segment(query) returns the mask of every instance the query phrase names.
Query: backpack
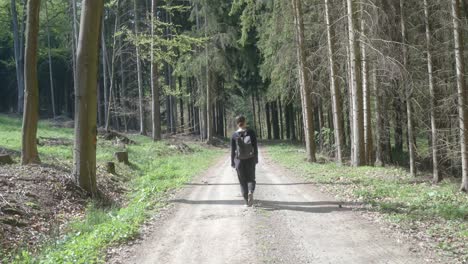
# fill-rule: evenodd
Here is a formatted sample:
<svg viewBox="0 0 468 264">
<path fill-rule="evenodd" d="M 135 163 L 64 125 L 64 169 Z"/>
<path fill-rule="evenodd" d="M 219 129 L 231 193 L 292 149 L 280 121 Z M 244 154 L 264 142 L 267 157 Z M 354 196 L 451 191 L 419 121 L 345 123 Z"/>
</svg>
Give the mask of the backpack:
<svg viewBox="0 0 468 264">
<path fill-rule="evenodd" d="M 242 160 L 243 160 L 255 157 L 254 148 L 251 139 L 250 135 L 247 134 L 247 131 L 240 131 L 242 132 L 238 132 L 238 136 L 236 140 L 237 149 L 236 151 L 236 155 L 237 159 Z"/>
</svg>

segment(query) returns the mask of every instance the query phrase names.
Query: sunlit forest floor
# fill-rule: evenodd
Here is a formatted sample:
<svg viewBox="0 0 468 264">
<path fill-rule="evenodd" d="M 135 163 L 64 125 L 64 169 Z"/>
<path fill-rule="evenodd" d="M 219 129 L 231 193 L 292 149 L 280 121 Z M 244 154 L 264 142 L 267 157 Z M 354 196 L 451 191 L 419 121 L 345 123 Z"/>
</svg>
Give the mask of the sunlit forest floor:
<svg viewBox="0 0 468 264">
<path fill-rule="evenodd" d="M 104 139 L 108 136 L 101 134 L 98 139 L 97 153 L 99 198 L 92 201 L 73 183 L 72 175 L 73 145 L 73 129 L 60 127 L 61 124 L 44 121 L 40 122 L 38 131 L 39 153 L 43 165 L 29 166 L 20 166 L 21 134 L 21 119 L 0 114 L 0 153 L 12 154 L 15 164 L 0 166 L 0 219 L 1 241 L 0 262 L 7 263 L 78 263 L 96 262 L 104 258 L 106 247 L 129 239 L 137 235 L 140 226 L 152 212 L 163 206 L 163 201 L 169 190 L 179 187 L 193 176 L 209 167 L 222 151 L 218 148 L 209 147 L 193 140 L 173 138 L 154 143 L 150 138 L 138 135 L 126 135 L 135 144 L 125 144 L 121 138 Z M 114 152 L 128 150 L 130 165 L 116 163 L 114 156 Z M 116 165 L 116 174 L 106 173 L 105 164 L 110 161 L 115 161 Z"/>
<path fill-rule="evenodd" d="M 269 156 L 280 164 L 296 172 L 319 186 L 322 190 L 335 194 L 339 200 L 362 203 L 363 208 L 370 212 L 374 220 L 387 222 L 389 227 L 409 238 L 414 238 L 422 247 L 437 248 L 442 253 L 456 258 L 463 263 L 468 262 L 468 196 L 458 191 L 459 179 L 447 179 L 437 185 L 432 185 L 430 175 L 422 174 L 416 178 L 412 177 L 403 168 L 389 167 L 364 167 L 354 168 L 346 166 L 339 166 L 329 161 L 324 157 L 318 157 L 323 162 L 313 164 L 305 162 L 306 154 L 301 146 L 282 143 L 284 144 L 270 144 L 267 148 Z"/>
</svg>

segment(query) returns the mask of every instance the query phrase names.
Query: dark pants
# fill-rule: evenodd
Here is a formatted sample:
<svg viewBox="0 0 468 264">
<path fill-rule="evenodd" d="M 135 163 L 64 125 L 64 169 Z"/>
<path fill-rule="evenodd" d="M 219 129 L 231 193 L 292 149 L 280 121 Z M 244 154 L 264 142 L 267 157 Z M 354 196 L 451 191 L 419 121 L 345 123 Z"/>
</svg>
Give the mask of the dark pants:
<svg viewBox="0 0 468 264">
<path fill-rule="evenodd" d="M 248 198 L 248 193 L 251 192 L 253 193 L 255 189 L 256 184 L 255 175 L 255 169 L 256 165 L 255 158 L 249 158 L 251 159 L 241 160 L 235 160 L 236 169 L 238 176 L 239 181 L 241 190 L 241 192 L 245 200 L 249 199 Z"/>
</svg>

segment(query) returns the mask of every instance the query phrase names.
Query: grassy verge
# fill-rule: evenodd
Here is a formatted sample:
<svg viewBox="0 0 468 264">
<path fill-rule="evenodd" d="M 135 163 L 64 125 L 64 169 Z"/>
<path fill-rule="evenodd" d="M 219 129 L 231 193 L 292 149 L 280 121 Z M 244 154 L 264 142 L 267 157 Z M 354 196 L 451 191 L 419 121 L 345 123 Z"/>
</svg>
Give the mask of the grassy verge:
<svg viewBox="0 0 468 264">
<path fill-rule="evenodd" d="M 442 249 L 444 253 L 454 256 L 462 262 L 468 260 L 468 195 L 458 192 L 459 181 L 446 180 L 438 185 L 431 184 L 430 179 L 421 177 L 413 178 L 402 169 L 391 167 L 386 168 L 368 167 L 353 168 L 344 166 L 338 166 L 333 163 L 317 164 L 312 164 L 305 162 L 305 153 L 303 148 L 287 144 L 278 144 L 267 147 L 269 156 L 275 161 L 314 182 L 322 186 L 325 190 L 335 194 L 340 199 L 365 203 L 371 209 L 382 213 L 386 219 L 423 240 L 431 241 L 433 245 Z"/>
<path fill-rule="evenodd" d="M 209 167 L 220 154 L 220 150 L 206 148 L 196 144 L 189 144 L 193 152 L 186 154 L 182 154 L 164 142 L 153 143 L 149 138 L 140 136 L 134 136 L 130 138 L 138 143 L 127 147 L 132 165 L 120 171 L 124 177 L 131 179 L 128 183 L 128 191 L 125 205 L 121 207 L 103 208 L 90 201 L 83 218 L 73 220 L 68 224 L 64 233 L 47 243 L 39 251 L 34 254 L 27 250 L 21 252 L 8 262 L 17 263 L 101 263 L 105 260 L 103 254 L 108 246 L 133 238 L 137 234 L 141 225 L 150 214 L 162 206 L 163 198 L 168 190 L 180 187 L 192 177 Z M 21 121 L 0 115 L 0 129 L 2 136 L 0 140 L 0 146 L 8 149 L 19 150 L 20 146 Z M 39 152 L 43 163 L 55 162 L 59 160 L 64 163 L 71 163 L 72 157 L 72 146 L 56 145 L 58 146 L 39 146 Z M 42 121 L 39 127 L 38 137 L 44 137 L 72 139 L 73 133 L 71 129 L 53 127 Z M 101 140 L 98 144 L 97 154 L 98 166 L 111 159 L 113 152 L 119 148 L 110 142 L 105 142 Z"/>
</svg>

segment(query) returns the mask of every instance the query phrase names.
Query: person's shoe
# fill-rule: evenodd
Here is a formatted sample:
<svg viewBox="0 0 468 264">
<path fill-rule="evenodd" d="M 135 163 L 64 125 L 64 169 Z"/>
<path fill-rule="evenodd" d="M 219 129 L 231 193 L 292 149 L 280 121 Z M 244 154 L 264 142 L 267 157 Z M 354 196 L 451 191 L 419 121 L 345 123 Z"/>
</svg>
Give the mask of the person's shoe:
<svg viewBox="0 0 468 264">
<path fill-rule="evenodd" d="M 249 192 L 248 197 L 248 201 L 247 203 L 250 208 L 252 206 L 254 201 L 253 194 L 252 192 Z"/>
<path fill-rule="evenodd" d="M 247 199 L 244 199 L 245 204 L 243 205 L 246 207 L 248 207 L 249 206 L 248 201 Z"/>
</svg>

